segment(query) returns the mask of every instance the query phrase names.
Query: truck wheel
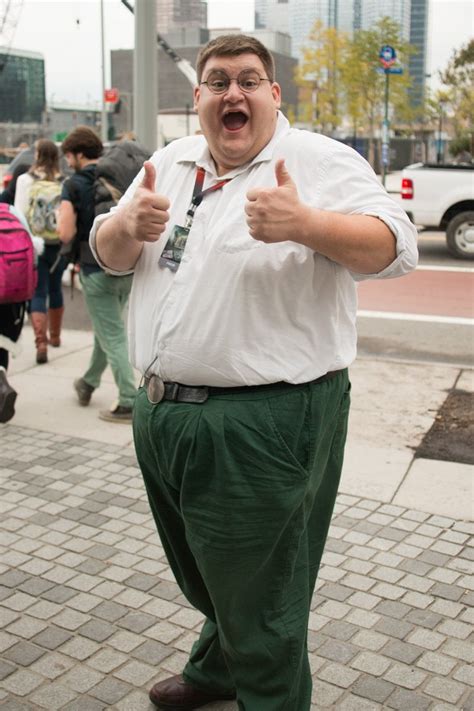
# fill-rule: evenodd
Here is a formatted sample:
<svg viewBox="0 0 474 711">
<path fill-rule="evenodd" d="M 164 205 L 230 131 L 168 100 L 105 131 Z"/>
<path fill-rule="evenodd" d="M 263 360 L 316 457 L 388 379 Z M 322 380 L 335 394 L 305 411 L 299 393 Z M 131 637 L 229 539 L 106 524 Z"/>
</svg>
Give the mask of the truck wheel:
<svg viewBox="0 0 474 711">
<path fill-rule="evenodd" d="M 449 222 L 446 231 L 447 246 L 452 255 L 458 258 L 474 259 L 474 211 L 467 211 L 458 214 Z"/>
</svg>

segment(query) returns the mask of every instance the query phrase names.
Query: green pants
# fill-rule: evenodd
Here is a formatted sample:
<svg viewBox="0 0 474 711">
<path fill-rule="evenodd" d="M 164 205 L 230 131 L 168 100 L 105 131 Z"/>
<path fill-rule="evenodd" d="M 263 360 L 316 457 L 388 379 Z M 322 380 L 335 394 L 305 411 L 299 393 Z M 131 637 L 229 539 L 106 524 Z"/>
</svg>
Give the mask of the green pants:
<svg viewBox="0 0 474 711">
<path fill-rule="evenodd" d="M 340 479 L 349 407 L 349 384 L 347 371 L 343 371 L 334 378 L 321 383 L 278 390 L 211 396 L 204 405 L 167 402 L 151 405 L 143 388 L 138 391 L 134 414 L 135 447 L 161 540 L 177 581 L 188 600 L 207 617 L 184 671 L 187 681 L 203 689 L 226 692 L 236 691 L 239 708 L 243 711 L 307 711 L 310 707 L 312 685 L 306 642 L 311 600 Z"/>
<path fill-rule="evenodd" d="M 128 342 L 123 317 L 123 313 L 126 306 L 132 283 L 132 275 L 117 277 L 109 275 L 102 271 L 84 275 L 81 270 L 80 279 L 86 304 L 92 323 L 94 334 L 94 345 L 88 368 L 83 378 L 89 385 L 95 388 L 99 387 L 102 375 L 109 363 L 119 392 L 118 404 L 129 408 L 133 405 L 136 393 L 134 374 L 128 358 Z"/>
</svg>

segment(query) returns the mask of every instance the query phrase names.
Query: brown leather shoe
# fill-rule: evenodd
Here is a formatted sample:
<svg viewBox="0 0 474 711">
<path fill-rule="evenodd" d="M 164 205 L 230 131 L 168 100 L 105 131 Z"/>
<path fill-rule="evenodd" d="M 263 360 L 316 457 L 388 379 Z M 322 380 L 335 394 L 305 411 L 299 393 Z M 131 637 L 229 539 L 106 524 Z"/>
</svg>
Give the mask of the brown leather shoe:
<svg viewBox="0 0 474 711">
<path fill-rule="evenodd" d="M 237 698 L 235 693 L 211 692 L 207 692 L 199 689 L 185 682 L 181 674 L 179 674 L 164 680 L 156 684 L 150 689 L 149 698 L 156 707 L 165 711 L 190 711 L 201 707 L 209 703 L 220 700 L 229 700 Z"/>
</svg>

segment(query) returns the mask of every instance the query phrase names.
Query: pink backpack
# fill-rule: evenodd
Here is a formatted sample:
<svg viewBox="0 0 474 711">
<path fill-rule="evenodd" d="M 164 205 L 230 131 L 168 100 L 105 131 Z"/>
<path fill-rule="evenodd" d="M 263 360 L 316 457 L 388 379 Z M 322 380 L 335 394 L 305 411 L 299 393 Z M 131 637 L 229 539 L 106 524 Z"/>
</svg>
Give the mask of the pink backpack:
<svg viewBox="0 0 474 711">
<path fill-rule="evenodd" d="M 36 273 L 33 244 L 30 235 L 21 222 L 10 210 L 10 206 L 5 203 L 0 203 L 0 304 L 24 302 L 32 298 L 35 290 L 37 277 Z"/>
</svg>

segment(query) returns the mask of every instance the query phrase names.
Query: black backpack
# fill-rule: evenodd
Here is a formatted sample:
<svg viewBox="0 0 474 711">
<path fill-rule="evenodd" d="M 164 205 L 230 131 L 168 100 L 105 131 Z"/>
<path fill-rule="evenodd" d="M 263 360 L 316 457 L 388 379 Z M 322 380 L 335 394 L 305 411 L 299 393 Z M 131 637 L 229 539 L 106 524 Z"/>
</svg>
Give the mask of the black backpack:
<svg viewBox="0 0 474 711">
<path fill-rule="evenodd" d="M 115 145 L 103 156 L 99 159 L 96 168 L 94 187 L 94 193 L 95 215 L 106 213 L 118 202 L 146 161 L 150 156 L 150 152 L 138 143 L 134 141 L 121 141 Z"/>
<path fill-rule="evenodd" d="M 150 157 L 150 152 L 138 143 L 134 141 L 121 141 L 113 146 L 98 160 L 93 173 L 88 167 L 79 172 L 92 181 L 93 205 L 90 205 L 90 227 L 96 216 L 107 212 L 118 203 L 120 199 L 142 167 L 145 160 Z M 61 254 L 67 263 L 80 261 L 86 264 L 96 264 L 87 240 L 78 233 L 69 243 L 61 248 Z M 73 205 L 76 201 L 76 190 L 71 190 Z"/>
</svg>

